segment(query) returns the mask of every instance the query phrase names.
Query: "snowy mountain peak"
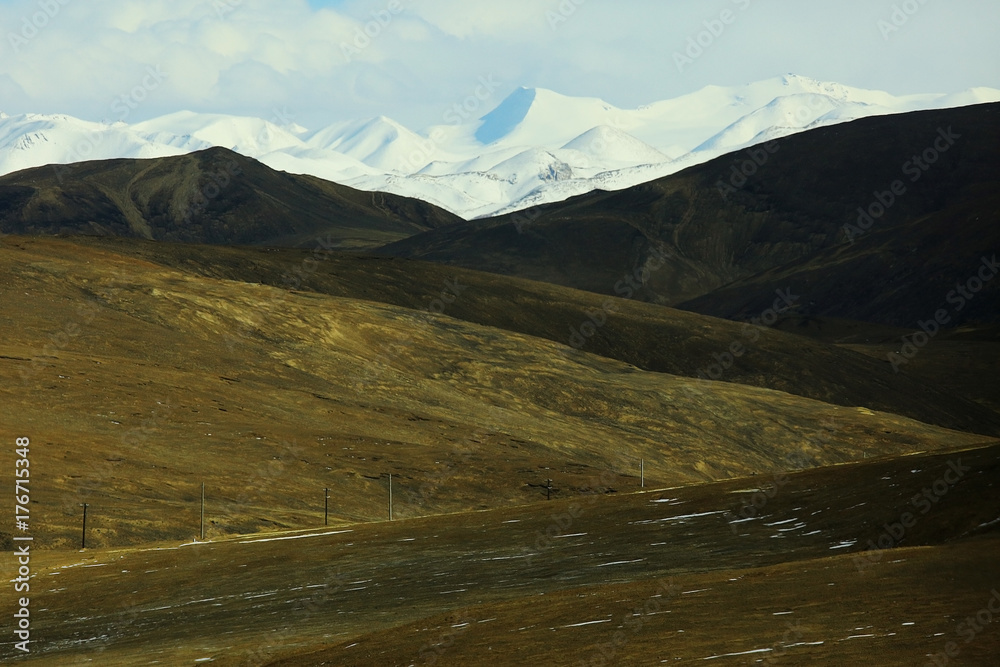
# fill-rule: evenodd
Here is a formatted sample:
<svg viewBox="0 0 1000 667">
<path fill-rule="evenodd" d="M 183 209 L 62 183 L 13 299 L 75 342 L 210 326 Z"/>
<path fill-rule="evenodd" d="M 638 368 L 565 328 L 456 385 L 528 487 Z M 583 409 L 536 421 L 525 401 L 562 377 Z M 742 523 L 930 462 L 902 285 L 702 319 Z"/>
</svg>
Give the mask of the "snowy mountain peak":
<svg viewBox="0 0 1000 667">
<path fill-rule="evenodd" d="M 518 88 L 495 109 L 481 119 L 482 123 L 476 131 L 475 137 L 481 145 L 526 146 L 561 144 L 571 140 L 591 128 L 601 125 L 620 126 L 621 110 L 599 98 L 570 97 L 542 88 Z"/>
<path fill-rule="evenodd" d="M 793 73 L 788 73 L 781 77 L 783 85 L 788 86 L 798 85 L 799 86 L 806 86 L 818 84 L 819 82 L 813 79 Z"/>
<path fill-rule="evenodd" d="M 254 158 L 299 145 L 300 141 L 297 136 L 273 123 L 257 118 L 181 111 L 133 125 L 133 129 L 152 142 L 169 145 L 185 151 L 199 150 L 212 146 L 222 146 Z"/>
<path fill-rule="evenodd" d="M 393 141 L 402 135 L 415 134 L 394 120 L 384 116 L 371 118 L 332 125 L 317 132 L 310 137 L 307 143 L 311 146 L 318 148 L 337 150 L 346 144 L 353 146 L 366 141 Z"/>
<path fill-rule="evenodd" d="M 392 173 L 415 174 L 437 155 L 436 147 L 429 141 L 397 122 L 384 116 L 331 126 L 314 134 L 307 142 L 308 147 L 325 151 L 335 151 L 379 170 Z"/>
<path fill-rule="evenodd" d="M 279 170 L 316 176 L 364 190 L 391 192 L 428 201 L 469 219 L 561 200 L 597 189 L 615 190 L 650 181 L 747 146 L 814 128 L 876 115 L 1000 102 L 1000 89 L 976 88 L 947 95 L 931 94 L 899 96 L 788 74 L 737 87 L 709 86 L 679 97 L 624 110 L 597 98 L 570 97 L 542 88 L 518 88 L 484 116 L 427 129 L 422 135 L 385 116 L 337 123 L 313 132 L 287 122 L 280 125 L 262 119 L 183 111 L 132 125 L 90 122 L 63 115 L 24 114 L 11 117 L 0 112 L 0 175 L 32 167 L 97 159 L 166 157 L 217 146 L 233 149 Z"/>
<path fill-rule="evenodd" d="M 528 88 L 520 87 L 511 94 L 494 110 L 482 117 L 482 124 L 475 133 L 475 137 L 481 144 L 486 145 L 492 144 L 511 133 L 517 126 L 525 120 L 537 96 L 537 90 Z"/>
<path fill-rule="evenodd" d="M 364 124 L 361 133 L 372 132 L 381 132 L 390 135 L 394 138 L 404 134 L 410 134 L 412 132 L 399 123 L 385 116 L 378 116 L 371 119 Z"/>
<path fill-rule="evenodd" d="M 596 164 L 611 166 L 645 164 L 660 164 L 670 162 L 670 158 L 666 155 L 631 135 L 609 125 L 601 125 L 585 132 L 563 146 L 562 150 L 575 151 L 584 154 Z"/>
</svg>

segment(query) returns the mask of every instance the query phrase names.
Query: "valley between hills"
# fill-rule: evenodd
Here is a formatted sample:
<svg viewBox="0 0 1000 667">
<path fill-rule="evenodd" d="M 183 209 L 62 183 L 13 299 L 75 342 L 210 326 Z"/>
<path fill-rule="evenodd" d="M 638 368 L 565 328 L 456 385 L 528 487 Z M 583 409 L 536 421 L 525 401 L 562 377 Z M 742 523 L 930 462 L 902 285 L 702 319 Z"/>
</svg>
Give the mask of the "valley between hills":
<svg viewBox="0 0 1000 667">
<path fill-rule="evenodd" d="M 746 156 L 734 154 L 633 189 L 591 194 L 514 216 L 466 222 L 427 203 L 286 174 L 221 149 L 152 160 L 111 160 L 32 169 L 0 177 L 0 365 L 4 470 L 15 470 L 15 438 L 30 437 L 32 653 L 18 652 L 12 634 L 0 639 L 0 659 L 16 664 L 312 665 L 659 664 L 993 664 L 1000 653 L 1000 569 L 999 282 L 976 273 L 997 252 L 998 104 L 858 120 L 787 137 L 738 191 L 721 197 L 717 182 Z M 844 231 L 896 177 L 903 161 L 947 125 L 963 136 L 870 231 L 848 241 Z M 978 274 L 981 284 L 960 310 L 947 304 L 947 292 Z M 4 523 L 0 568 L 16 573 L 15 533 Z M 225 169 L 232 177 L 214 198 L 203 194 Z M 925 326 L 943 308 L 950 317 L 931 333 Z M 1 611 L 11 619 L 18 602 L 5 594 Z M 86 549 L 81 549 L 83 503 L 87 504 Z"/>
</svg>

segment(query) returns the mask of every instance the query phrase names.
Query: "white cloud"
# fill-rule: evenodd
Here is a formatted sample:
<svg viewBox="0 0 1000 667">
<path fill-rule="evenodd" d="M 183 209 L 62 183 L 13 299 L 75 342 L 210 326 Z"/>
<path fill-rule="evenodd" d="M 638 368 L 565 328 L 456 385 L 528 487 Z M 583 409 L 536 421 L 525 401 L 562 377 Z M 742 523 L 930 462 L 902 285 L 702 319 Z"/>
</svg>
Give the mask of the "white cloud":
<svg viewBox="0 0 1000 667">
<path fill-rule="evenodd" d="M 312 9 L 305 0 L 74 0 L 60 6 L 56 0 L 0 1 L 0 111 L 64 112 L 99 121 L 106 115 L 111 102 L 139 85 L 148 67 L 160 67 L 170 77 L 133 113 L 136 120 L 182 109 L 266 116 L 274 106 L 289 108 L 300 123 L 314 127 L 345 118 L 386 114 L 414 127 L 439 121 L 444 110 L 470 94 L 480 76 L 492 76 L 504 83 L 494 102 L 519 85 L 546 87 L 568 94 L 601 97 L 619 106 L 633 106 L 686 93 L 710 84 L 733 85 L 792 72 L 862 87 L 884 88 L 892 92 L 951 92 L 978 85 L 1000 86 L 1000 48 L 991 30 L 1000 22 L 1000 3 L 990 0 L 956 0 L 950 3 L 928 3 L 888 42 L 875 24 L 892 13 L 892 2 L 861 0 L 790 5 L 741 0 L 623 0 L 398 0 L 401 13 L 389 12 L 392 0 L 358 0 L 337 3 L 337 9 Z M 678 73 L 672 55 L 727 7 L 739 16 L 688 71 Z M 346 59 L 343 44 L 351 45 L 366 28 L 375 37 L 359 37 L 366 44 Z M 61 7 L 55 16 L 40 14 L 42 1 Z M 566 18 L 552 28 L 551 15 Z"/>
<path fill-rule="evenodd" d="M 537 34 L 548 27 L 543 9 L 547 2 L 536 0 L 506 0 L 502 2 L 470 2 L 466 0 L 422 0 L 411 4 L 411 11 L 446 34 L 461 39 L 483 37 L 515 39 L 523 38 L 526 33 Z M 551 8 L 557 8 L 558 2 L 548 3 Z"/>
</svg>

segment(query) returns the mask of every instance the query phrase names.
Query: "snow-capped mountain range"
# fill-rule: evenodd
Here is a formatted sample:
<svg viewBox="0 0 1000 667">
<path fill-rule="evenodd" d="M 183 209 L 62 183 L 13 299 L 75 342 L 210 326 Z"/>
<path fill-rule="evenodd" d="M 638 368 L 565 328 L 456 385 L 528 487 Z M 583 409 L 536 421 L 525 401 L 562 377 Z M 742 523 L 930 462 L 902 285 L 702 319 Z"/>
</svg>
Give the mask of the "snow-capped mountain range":
<svg viewBox="0 0 1000 667">
<path fill-rule="evenodd" d="M 810 129 L 871 116 L 1000 101 L 1000 89 L 977 88 L 954 94 L 925 94 L 898 96 L 790 75 L 736 87 L 711 86 L 684 96 L 630 110 L 619 109 L 599 99 L 567 97 L 548 90 L 519 88 L 484 116 L 463 121 L 457 113 L 445 117 L 453 121 L 417 133 L 386 117 L 341 123 L 313 131 L 279 118 L 271 119 L 179 112 L 135 124 L 90 122 L 63 115 L 0 115 L 0 175 L 41 165 L 97 159 L 168 157 L 216 146 L 228 148 L 280 170 L 316 176 L 364 190 L 385 191 L 429 201 L 467 219 L 498 214 L 565 199 L 597 189 L 621 189 L 658 178 L 744 147 Z"/>
</svg>

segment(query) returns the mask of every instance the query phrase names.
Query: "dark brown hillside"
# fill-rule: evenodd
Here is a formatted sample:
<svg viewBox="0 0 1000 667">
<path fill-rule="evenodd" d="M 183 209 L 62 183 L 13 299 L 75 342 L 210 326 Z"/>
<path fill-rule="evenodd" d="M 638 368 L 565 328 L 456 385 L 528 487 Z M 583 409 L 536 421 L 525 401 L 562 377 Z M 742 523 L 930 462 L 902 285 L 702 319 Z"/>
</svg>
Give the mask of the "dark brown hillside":
<svg viewBox="0 0 1000 667">
<path fill-rule="evenodd" d="M 315 241 L 318 237 L 356 247 L 370 247 L 460 220 L 456 217 L 427 203 L 390 194 L 362 192 L 313 177 L 277 172 L 260 163 L 223 148 L 214 148 L 182 156 L 147 160 L 128 159 L 99 161 L 31 169 L 0 178 L 0 232 L 24 234 L 83 234 L 132 237 L 193 243 L 294 246 Z"/>
<path fill-rule="evenodd" d="M 775 288 L 803 289 L 811 313 L 909 327 L 935 309 L 957 280 L 970 276 L 982 256 L 1000 249 L 997 189 L 1000 177 L 1000 104 L 870 118 L 802 133 L 778 141 L 775 153 L 755 149 L 762 164 L 744 184 L 731 171 L 751 158 L 746 150 L 644 185 L 617 192 L 597 192 L 532 211 L 435 230 L 386 246 L 380 252 L 542 280 L 605 294 L 625 293 L 622 276 L 650 265 L 654 248 L 663 248 L 672 259 L 649 276 L 637 298 L 736 319 L 761 312 Z M 953 319 L 955 323 L 996 320 L 1000 313 L 999 280 Z M 906 190 L 867 230 L 847 231 L 859 218 L 858 208 L 877 204 L 876 195 L 890 191 L 895 180 Z M 914 170 L 913 157 L 927 152 L 936 161 L 926 171 Z"/>
<path fill-rule="evenodd" d="M 91 246 L 196 275 L 285 288 L 299 280 L 301 289 L 339 297 L 378 302 L 413 309 L 427 316 L 430 308 L 439 309 L 448 317 L 562 343 L 565 355 L 582 356 L 573 349 L 578 345 L 581 351 L 623 361 L 641 369 L 694 378 L 699 377 L 778 390 L 839 405 L 886 411 L 951 428 L 986 434 L 1000 434 L 1000 415 L 972 402 L 987 385 L 958 373 L 921 379 L 893 372 L 883 354 L 874 357 L 841 348 L 831 343 L 640 302 L 614 299 L 563 287 L 424 262 L 289 249 L 226 248 L 142 242 L 131 240 L 78 238 L 72 243 Z M 717 355 L 726 355 L 735 342 L 743 346 L 745 352 L 717 377 Z M 266 319 L 257 327 L 246 327 L 236 332 L 241 340 L 267 334 Z M 588 339 L 577 338 L 592 319 L 608 318 Z M 867 333 L 851 339 L 865 342 L 871 325 L 856 325 Z M 393 340 L 376 342 L 376 351 L 392 346 Z M 947 376 L 950 391 L 942 391 L 938 381 Z M 617 312 L 604 311 L 608 302 Z M 450 303 L 439 300 L 443 293 Z"/>
</svg>

